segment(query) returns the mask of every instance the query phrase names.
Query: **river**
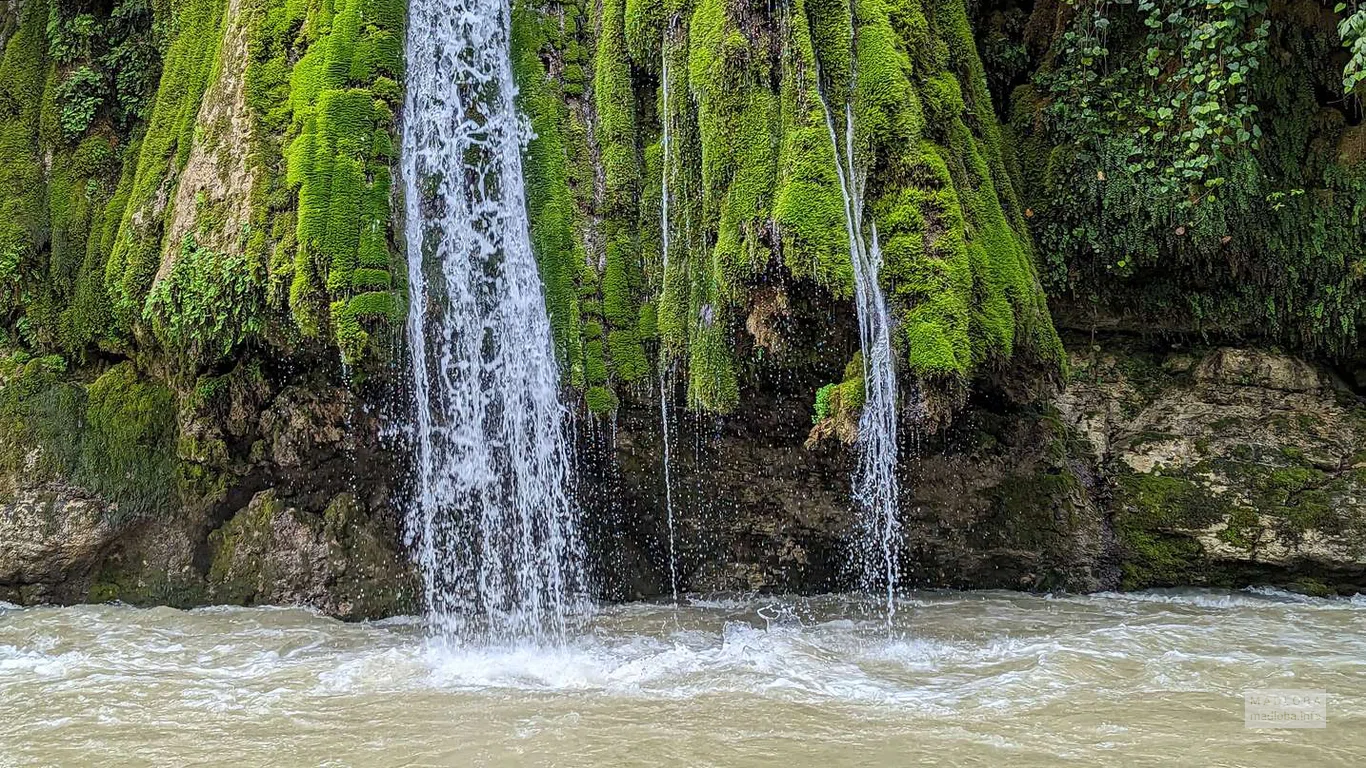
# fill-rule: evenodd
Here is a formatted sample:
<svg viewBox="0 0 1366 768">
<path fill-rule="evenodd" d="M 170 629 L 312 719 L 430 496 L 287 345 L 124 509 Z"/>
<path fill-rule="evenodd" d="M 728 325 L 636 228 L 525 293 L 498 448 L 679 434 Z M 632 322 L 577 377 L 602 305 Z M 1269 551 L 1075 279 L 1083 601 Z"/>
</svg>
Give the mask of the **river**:
<svg viewBox="0 0 1366 768">
<path fill-rule="evenodd" d="M 890 636 L 877 601 L 846 597 L 693 596 L 682 604 L 605 605 L 561 647 L 444 647 L 431 643 L 416 617 L 348 624 L 303 610 L 275 608 L 140 609 L 117 605 L 19 608 L 0 603 L 0 766 L 773 766 L 1058 766 L 1062 765 L 1345 766 L 1366 762 L 1366 599 L 1313 599 L 1272 591 L 1183 591 L 1051 597 L 999 592 L 915 592 L 900 600 Z M 1325 729 L 1246 730 L 1244 690 L 1267 688 L 1324 690 L 1329 694 Z"/>
</svg>

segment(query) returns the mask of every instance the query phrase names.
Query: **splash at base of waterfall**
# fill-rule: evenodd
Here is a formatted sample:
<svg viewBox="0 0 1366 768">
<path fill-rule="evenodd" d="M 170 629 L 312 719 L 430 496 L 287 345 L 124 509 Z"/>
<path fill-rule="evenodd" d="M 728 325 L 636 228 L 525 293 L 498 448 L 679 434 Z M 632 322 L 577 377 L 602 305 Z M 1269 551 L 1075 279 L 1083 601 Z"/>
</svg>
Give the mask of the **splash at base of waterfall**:
<svg viewBox="0 0 1366 768">
<path fill-rule="evenodd" d="M 560 647 L 514 645 L 432 649 L 415 618 L 352 625 L 295 609 L 216 608 L 186 611 L 108 606 L 14 609 L 0 605 L 0 765 L 353 766 L 442 765 L 604 767 L 645 765 L 804 766 L 1007 765 L 1018 768 L 1090 765 L 1250 765 L 1357 766 L 1366 749 L 1365 601 L 1309 598 L 1268 591 L 1186 590 L 1051 598 L 1011 593 L 910 593 L 902 597 L 897 629 L 915 609 L 915 639 L 889 638 L 879 618 L 876 605 L 845 596 L 684 598 L 681 605 L 633 604 L 607 607 Z M 1268 688 L 1318 689 L 1330 693 L 1327 728 L 1255 732 L 1243 727 L 1243 691 Z"/>
</svg>

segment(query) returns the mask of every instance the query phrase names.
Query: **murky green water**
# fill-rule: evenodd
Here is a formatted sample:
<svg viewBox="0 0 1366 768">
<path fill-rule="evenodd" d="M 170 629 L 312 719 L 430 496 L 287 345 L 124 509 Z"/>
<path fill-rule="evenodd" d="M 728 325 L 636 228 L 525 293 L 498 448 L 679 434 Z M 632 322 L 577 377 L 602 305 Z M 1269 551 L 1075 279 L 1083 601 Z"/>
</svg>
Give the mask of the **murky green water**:
<svg viewBox="0 0 1366 768">
<path fill-rule="evenodd" d="M 695 599 L 683 608 L 638 604 L 606 608 L 566 648 L 437 649 L 427 643 L 416 619 L 349 625 L 299 610 L 265 609 L 0 608 L 0 766 L 316 766 L 956 766 L 1160 765 L 1219 766 L 1353 766 L 1366 764 L 1366 600 L 1316 600 L 1275 593 L 1185 592 L 1054 598 L 998 593 L 925 593 L 903 602 L 893 638 L 866 604 L 840 597 Z M 1247 730 L 1243 720 L 1243 691 L 1260 687 L 1328 690 L 1326 729 Z"/>
</svg>

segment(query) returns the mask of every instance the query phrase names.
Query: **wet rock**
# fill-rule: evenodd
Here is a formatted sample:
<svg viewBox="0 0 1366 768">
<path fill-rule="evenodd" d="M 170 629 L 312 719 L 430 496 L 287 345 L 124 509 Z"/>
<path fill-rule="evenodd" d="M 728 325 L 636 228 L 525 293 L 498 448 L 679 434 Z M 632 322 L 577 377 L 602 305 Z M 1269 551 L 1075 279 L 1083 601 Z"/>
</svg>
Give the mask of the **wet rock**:
<svg viewBox="0 0 1366 768">
<path fill-rule="evenodd" d="M 121 532 L 121 526 L 114 523 L 103 501 L 82 489 L 50 481 L 39 487 L 21 489 L 6 503 L 0 506 L 0 593 L 24 591 L 24 601 L 41 601 L 60 598 L 64 586 L 84 577 L 91 564 Z"/>
<path fill-rule="evenodd" d="M 69 370 L 53 361 L 38 360 L 0 372 L 0 600 L 26 603 L 121 602 L 186 607 L 216 602 L 305 604 L 342 617 L 359 618 L 412 610 L 411 568 L 400 552 L 397 513 L 390 505 L 399 452 L 381 449 L 377 421 L 348 389 L 320 384 L 279 387 L 251 360 L 219 375 L 201 377 L 190 391 L 175 393 L 124 361 L 97 374 Z"/>
<path fill-rule="evenodd" d="M 1366 591 L 1366 403 L 1333 383 L 1329 372 L 1298 358 L 1255 349 L 1171 347 L 1118 335 L 1072 340 L 1070 379 L 1062 393 L 1022 405 L 979 387 L 955 421 L 939 432 L 918 435 L 904 422 L 900 481 L 904 586 L 1083 591 L 1175 585 L 1243 586 L 1262 583 L 1319 593 Z M 812 591 L 853 587 L 857 576 L 847 566 L 858 523 L 849 488 L 856 448 L 831 439 L 802 445 L 811 420 L 808 399 L 822 380 L 814 376 L 809 386 L 745 395 L 740 410 L 723 420 L 677 415 L 673 454 L 675 533 L 681 588 L 696 590 Z M 601 476 L 588 476 L 586 509 L 603 583 L 610 596 L 635 597 L 667 594 L 669 582 L 657 405 L 627 403 L 612 432 L 598 432 L 584 451 Z"/>
<path fill-rule="evenodd" d="M 261 416 L 260 429 L 269 446 L 269 457 L 278 467 L 299 468 L 330 455 L 341 447 L 346 436 L 345 427 L 348 414 L 355 404 L 347 391 L 335 388 L 320 392 L 298 387 L 289 387 L 281 392 L 270 407 Z"/>
<path fill-rule="evenodd" d="M 208 538 L 213 557 L 208 575 L 209 595 L 217 601 L 235 604 L 312 606 L 337 617 L 352 619 L 380 617 L 414 610 L 413 574 L 406 560 L 395 550 L 393 538 L 373 530 L 351 494 L 339 494 L 320 517 L 281 502 L 274 490 L 256 494 L 248 505 Z"/>
<path fill-rule="evenodd" d="M 1178 367 L 1167 364 L 1177 353 L 1142 347 L 1073 356 L 1073 381 L 1062 399 L 1064 417 L 1087 441 L 1092 460 L 1106 472 L 1111 497 L 1110 514 L 1123 566 L 1121 586 L 1128 588 L 1193 584 L 1228 586 L 1265 583 L 1350 593 L 1366 587 L 1366 473 L 1358 466 L 1366 453 L 1366 409 L 1359 398 L 1330 387 L 1328 373 L 1301 359 L 1257 350 L 1221 348 L 1206 351 L 1194 366 Z"/>
</svg>

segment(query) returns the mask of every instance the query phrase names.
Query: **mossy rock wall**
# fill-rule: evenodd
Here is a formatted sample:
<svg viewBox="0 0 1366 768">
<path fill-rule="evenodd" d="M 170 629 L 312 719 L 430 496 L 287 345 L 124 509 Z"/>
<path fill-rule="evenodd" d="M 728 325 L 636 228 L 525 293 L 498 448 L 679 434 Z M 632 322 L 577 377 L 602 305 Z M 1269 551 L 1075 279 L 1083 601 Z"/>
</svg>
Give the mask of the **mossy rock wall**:
<svg viewBox="0 0 1366 768">
<path fill-rule="evenodd" d="M 1316 593 L 1356 593 L 1366 576 L 1366 409 L 1361 398 L 1327 371 L 1284 354 L 1233 348 L 1182 350 L 1131 342 L 1073 355 L 1073 382 L 1062 400 L 1063 411 L 1105 469 L 1111 519 L 1122 569 L 1120 586 L 1130 589 L 1182 585 L 1243 586 L 1268 583 Z"/>
<path fill-rule="evenodd" d="M 180 395 L 125 361 L 99 371 L 68 371 L 59 356 L 33 358 L 19 352 L 3 360 L 0 375 L 0 599 L 22 603 L 108 601 L 190 607 L 210 602 L 305 604 L 345 618 L 373 617 L 414 610 L 411 565 L 401 550 L 391 482 L 399 475 L 390 450 L 381 453 L 378 420 L 362 414 L 357 397 L 344 389 L 275 387 L 258 366 L 244 366 L 217 377 L 203 377 L 192 391 Z"/>
<path fill-rule="evenodd" d="M 818 288 L 849 324 L 853 322 L 853 273 L 836 157 L 856 169 L 863 231 L 878 230 L 883 261 L 879 279 L 895 312 L 897 363 L 907 380 L 959 394 L 979 372 L 1023 357 L 1057 369 L 1062 359 L 1033 264 L 1034 253 L 963 3 L 957 0 L 773 4 L 711 0 L 677 3 L 608 1 L 598 3 L 517 3 L 513 14 L 514 60 L 521 100 L 537 134 L 527 149 L 526 174 L 533 235 L 557 342 L 572 383 L 592 412 L 610 411 L 657 366 L 677 367 L 686 382 L 686 403 L 697 410 L 724 413 L 735 409 L 756 368 L 773 360 L 782 337 L 769 322 L 797 283 Z M 849 360 L 846 349 L 822 352 L 836 372 Z"/>
<path fill-rule="evenodd" d="M 389 344 L 371 344 L 371 334 L 392 328 L 401 305 L 394 284 L 390 186 L 395 110 L 401 97 L 403 6 L 401 2 L 303 3 L 266 0 L 177 0 L 168 4 L 116 3 L 108 7 L 67 0 L 42 0 L 20 4 L 0 62 L 4 93 L 0 101 L 0 268 L 7 287 L 0 297 L 0 324 L 10 345 L 82 359 L 94 353 L 158 357 L 177 373 L 192 375 L 260 348 L 332 354 L 353 367 L 390 357 Z"/>
</svg>

